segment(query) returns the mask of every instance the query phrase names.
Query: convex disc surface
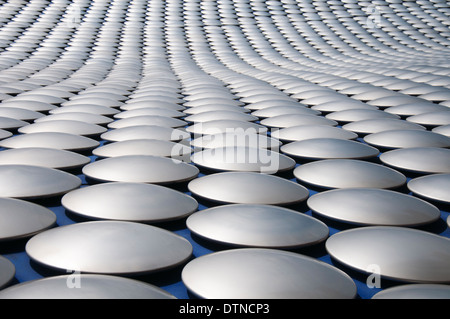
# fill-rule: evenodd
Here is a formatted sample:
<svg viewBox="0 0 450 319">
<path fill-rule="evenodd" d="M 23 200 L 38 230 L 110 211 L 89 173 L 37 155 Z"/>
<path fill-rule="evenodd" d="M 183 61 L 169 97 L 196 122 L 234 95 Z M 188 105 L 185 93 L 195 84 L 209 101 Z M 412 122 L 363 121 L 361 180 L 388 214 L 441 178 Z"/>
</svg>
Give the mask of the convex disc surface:
<svg viewBox="0 0 450 319">
<path fill-rule="evenodd" d="M 188 217 L 187 222 L 187 226 L 190 231 L 201 237 L 211 241 L 233 246 L 279 248 L 296 248 L 316 244 L 326 239 L 329 233 L 328 228 L 325 224 L 307 215 L 288 209 L 271 205 L 260 205 L 237 204 L 233 205 L 225 205 L 211 208 L 197 212 Z"/>
<path fill-rule="evenodd" d="M 178 160 L 169 158 L 145 155 L 129 155 L 102 159 L 87 165 L 83 167 L 83 173 L 88 177 L 95 180 L 106 182 L 130 182 L 160 184 L 167 184 L 185 182 L 195 178 L 200 171 L 194 166 Z"/>
<path fill-rule="evenodd" d="M 26 165 L 39 166 L 57 169 L 65 170 L 77 168 L 86 165 L 91 161 L 89 157 L 73 152 L 63 150 L 47 148 L 35 148 L 32 147 L 28 148 L 23 148 L 3 150 L 0 154 L 0 165 Z"/>
<path fill-rule="evenodd" d="M 32 260 L 46 267 L 62 271 L 79 271 L 83 273 L 113 274 L 130 275 L 142 274 L 165 270 L 179 265 L 186 261 L 192 254 L 192 246 L 187 240 L 171 232 L 152 226 L 133 222 L 115 221 L 93 221 L 62 226 L 43 232 L 31 238 L 26 245 L 26 251 Z"/>
<path fill-rule="evenodd" d="M 191 197 L 182 193 L 162 186 L 149 184 L 135 183 L 106 183 L 78 189 L 67 194 L 62 199 L 62 204 L 68 211 L 90 219 L 109 220 L 119 220 L 150 223 L 173 220 L 185 217 L 194 212 L 198 208 L 198 203 Z"/>
<path fill-rule="evenodd" d="M 188 263 L 183 270 L 182 279 L 187 288 L 198 297 L 206 299 L 312 299 L 331 299 L 336 298 L 343 299 L 354 298 L 356 294 L 356 287 L 351 278 L 341 271 L 334 267 L 307 256 L 280 250 L 253 248 L 242 248 L 214 253 L 199 257 Z"/>
<path fill-rule="evenodd" d="M 402 285 L 390 288 L 387 288 L 375 294 L 372 299 L 432 299 L 450 299 L 450 286 L 442 284 L 410 284 L 406 285 Z"/>
<path fill-rule="evenodd" d="M 82 182 L 79 177 L 58 170 L 44 167 L 25 165 L 0 165 L 0 196 L 21 199 L 35 199 L 52 197 L 62 195 L 81 186 Z"/>
<path fill-rule="evenodd" d="M 311 139 L 293 142 L 283 145 L 280 149 L 283 153 L 294 158 L 310 159 L 314 160 L 321 159 L 364 159 L 376 157 L 379 153 L 378 149 L 356 141 L 330 138 L 321 138 L 316 139 Z"/>
<path fill-rule="evenodd" d="M 404 282 L 427 283 L 450 283 L 450 239 L 429 232 L 403 227 L 379 226 L 368 226 L 339 232 L 329 237 L 326 243 L 326 248 L 332 258 L 351 268 L 364 273 L 375 272 L 383 278 Z"/>
<path fill-rule="evenodd" d="M 0 242 L 13 240 L 30 237 L 35 234 L 50 228 L 56 224 L 56 216 L 52 211 L 45 207 L 26 201 L 8 198 L 0 198 L 0 219 L 2 222 L 0 225 Z"/>
<path fill-rule="evenodd" d="M 406 177 L 401 173 L 387 167 L 377 164 L 360 160 L 346 159 L 331 159 L 327 160 L 322 160 L 301 165 L 294 169 L 294 175 L 299 181 L 323 188 L 394 188 L 402 186 L 406 181 Z"/>
<path fill-rule="evenodd" d="M 431 174 L 424 176 L 415 178 L 410 180 L 407 184 L 408 189 L 414 194 L 423 198 L 443 203 L 450 203 L 450 195 L 448 191 L 450 188 L 450 174 Z"/>
<path fill-rule="evenodd" d="M 133 279 L 109 275 L 83 274 L 77 274 L 75 275 L 63 275 L 34 280 L 12 286 L 0 291 L 0 299 L 84 299 L 176 299 L 174 296 L 158 287 Z"/>
<path fill-rule="evenodd" d="M 3 256 L 0 256 L 0 290 L 12 281 L 16 273 L 16 270 L 14 264 Z"/>
<path fill-rule="evenodd" d="M 401 226 L 415 226 L 430 223 L 436 221 L 440 216 L 440 212 L 438 208 L 431 204 L 415 197 L 398 192 L 381 189 L 359 188 L 357 189 L 337 189 L 318 193 L 310 197 L 307 202 L 312 211 L 322 216 L 342 222 L 358 225 L 378 225 Z"/>
<path fill-rule="evenodd" d="M 191 181 L 188 185 L 189 190 L 195 195 L 214 202 L 229 203 L 290 205 L 304 201 L 309 195 L 309 191 L 303 186 L 283 178 L 272 175 L 263 174 L 254 172 L 223 172 L 209 175 L 197 178 Z"/>
</svg>

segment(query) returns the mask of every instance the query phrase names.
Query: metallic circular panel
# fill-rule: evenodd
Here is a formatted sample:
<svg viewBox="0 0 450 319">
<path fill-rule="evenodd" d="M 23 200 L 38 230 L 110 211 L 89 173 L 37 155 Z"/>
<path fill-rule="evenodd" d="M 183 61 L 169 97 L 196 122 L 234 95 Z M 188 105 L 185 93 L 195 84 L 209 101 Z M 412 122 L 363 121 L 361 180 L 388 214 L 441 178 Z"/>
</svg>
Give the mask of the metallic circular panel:
<svg viewBox="0 0 450 319">
<path fill-rule="evenodd" d="M 339 124 L 335 121 L 321 116 L 314 115 L 292 114 L 287 114 L 266 118 L 260 121 L 261 124 L 268 127 L 283 128 L 304 125 L 324 125 L 335 126 Z"/>
<path fill-rule="evenodd" d="M 342 126 L 343 129 L 360 134 L 368 134 L 381 132 L 391 130 L 425 130 L 425 127 L 415 123 L 409 122 L 405 120 L 393 119 L 371 119 L 367 120 L 356 121 L 346 124 Z"/>
<path fill-rule="evenodd" d="M 360 160 L 346 159 L 331 159 L 327 160 L 322 160 L 301 165 L 294 169 L 294 175 L 300 181 L 322 188 L 394 188 L 402 186 L 406 181 L 406 177 L 401 173 L 387 167 L 377 164 Z"/>
<path fill-rule="evenodd" d="M 99 146 L 99 142 L 93 139 L 86 137 L 72 134 L 55 132 L 43 132 L 41 133 L 34 133 L 17 135 L 0 142 L 1 147 L 12 149 L 23 148 L 48 148 L 71 151 L 84 151 L 92 149 Z"/>
<path fill-rule="evenodd" d="M 89 157 L 76 153 L 68 151 L 48 148 L 19 148 L 15 149 L 3 150 L 0 154 L 0 165 L 12 165 L 16 164 L 21 165 L 25 165 L 40 166 L 57 169 L 66 170 L 78 168 L 87 164 L 91 161 Z"/>
<path fill-rule="evenodd" d="M 354 109 L 350 110 L 346 110 L 334 112 L 327 115 L 325 117 L 341 123 L 358 121 L 370 119 L 391 118 L 398 119 L 399 116 L 385 112 L 380 110 L 360 109 Z"/>
<path fill-rule="evenodd" d="M 24 121 L 29 122 L 45 116 L 43 113 L 38 112 L 30 110 L 18 108 L 8 107 L 3 107 L 1 103 L 0 106 L 0 117 L 10 118 Z"/>
<path fill-rule="evenodd" d="M 193 194 L 211 201 L 223 203 L 260 204 L 288 205 L 304 201 L 309 195 L 309 191 L 301 185 L 280 177 L 253 172 L 226 172 L 224 173 L 218 173 L 205 176 L 192 180 L 188 185 L 189 189 Z"/>
<path fill-rule="evenodd" d="M 393 150 L 384 153 L 380 155 L 380 160 L 385 164 L 394 168 L 418 173 L 450 173 L 450 149 L 444 148 L 422 147 L 418 147 L 416 148 L 409 148 Z"/>
<path fill-rule="evenodd" d="M 418 130 L 394 130 L 390 131 L 387 131 L 370 134 L 364 137 L 365 142 L 376 147 L 381 147 L 391 149 L 400 148 L 423 147 L 441 147 L 445 148 L 450 147 L 450 137 L 444 136 L 440 134 L 428 131 Z"/>
<path fill-rule="evenodd" d="M 435 201 L 446 203 L 450 203 L 450 194 L 448 190 L 450 189 L 450 174 L 433 174 L 425 176 L 418 177 L 411 180 L 407 183 L 407 187 L 412 193 L 421 197 Z"/>
<path fill-rule="evenodd" d="M 156 286 L 140 281 L 123 277 L 108 275 L 84 274 L 75 275 L 62 275 L 34 280 L 14 285 L 0 292 L 0 299 L 37 299 L 41 300 L 46 299 L 60 300 L 65 299 L 176 299 L 173 295 Z"/>
<path fill-rule="evenodd" d="M 62 195 L 80 186 L 82 182 L 78 177 L 61 171 L 49 168 L 35 166 L 21 165 L 0 165 L 0 197 L 8 197 L 22 199 L 29 199 L 44 198 Z"/>
<path fill-rule="evenodd" d="M 401 226 L 416 226 L 430 223 L 436 221 L 440 216 L 440 212 L 438 208 L 432 205 L 427 202 L 412 196 L 389 190 L 365 188 L 358 188 L 356 189 L 340 189 L 325 191 L 314 195 L 309 198 L 307 202 L 308 206 L 313 212 L 331 219 L 346 223 L 358 225 Z"/>
<path fill-rule="evenodd" d="M 108 123 L 108 128 L 115 129 L 138 126 L 147 125 L 151 125 L 167 127 L 173 128 L 182 127 L 188 123 L 180 119 L 164 116 L 158 116 L 156 115 L 152 116 L 148 115 L 146 116 L 136 116 L 117 120 L 109 124 Z"/>
<path fill-rule="evenodd" d="M 262 109 L 252 112 L 252 115 L 261 118 L 267 118 L 281 115 L 292 114 L 300 114 L 317 115 L 321 115 L 320 111 L 314 110 L 311 109 L 300 105 L 296 106 L 275 106 Z"/>
<path fill-rule="evenodd" d="M 251 133 L 255 133 L 259 134 L 267 132 L 267 128 L 262 125 L 247 121 L 225 120 L 211 120 L 213 121 L 202 122 L 191 125 L 186 129 L 189 133 L 205 135 L 217 134 L 224 133 L 229 133 L 244 132 L 249 134 Z"/>
<path fill-rule="evenodd" d="M 169 141 L 145 139 L 138 140 L 128 140 L 110 143 L 93 150 L 93 155 L 106 158 L 109 157 L 114 157 L 132 155 L 148 155 L 174 158 L 182 160 L 183 159 L 190 159 L 191 152 L 191 148 L 183 144 Z"/>
<path fill-rule="evenodd" d="M 0 198 L 0 219 L 2 222 L 0 225 L 0 242 L 30 237 L 35 234 L 51 227 L 56 223 L 56 215 L 50 210 L 44 207 L 25 201 L 8 198 Z"/>
<path fill-rule="evenodd" d="M 237 204 L 233 205 L 225 205 L 204 210 L 195 213 L 188 217 L 186 224 L 189 230 L 199 236 L 208 240 L 234 246 L 249 247 L 272 248 L 295 248 L 317 244 L 327 238 L 329 233 L 328 227 L 323 223 L 314 218 L 296 211 L 271 205 L 260 205 Z"/>
<path fill-rule="evenodd" d="M 100 135 L 108 130 L 102 126 L 94 124 L 77 121 L 67 120 L 56 120 L 45 122 L 35 123 L 19 128 L 19 132 L 24 134 L 46 132 L 58 132 L 84 136 L 93 136 Z"/>
<path fill-rule="evenodd" d="M 220 110 L 216 111 L 208 111 L 190 115 L 185 118 L 186 121 L 191 122 L 199 123 L 200 122 L 205 122 L 213 120 L 222 120 L 226 119 L 227 120 L 250 121 L 255 121 L 259 119 L 257 117 L 243 112 L 229 111 L 223 111 Z"/>
<path fill-rule="evenodd" d="M 60 120 L 65 120 L 80 121 L 86 123 L 94 124 L 99 125 L 106 125 L 112 122 L 114 120 L 109 117 L 97 114 L 80 112 L 69 112 L 63 113 L 53 114 L 40 118 L 35 121 L 36 123 L 49 121 Z"/>
<path fill-rule="evenodd" d="M 440 134 L 445 136 L 450 137 L 450 124 L 447 125 L 439 126 L 432 129 L 432 132 Z"/>
<path fill-rule="evenodd" d="M 138 155 L 123 156 L 108 158 L 86 165 L 83 169 L 83 173 L 88 177 L 95 180 L 106 182 L 134 182 L 139 183 L 168 184 L 188 181 L 198 176 L 199 170 L 194 166 L 178 160 L 156 156 Z"/>
<path fill-rule="evenodd" d="M 252 172 L 273 173 L 285 171 L 292 169 L 295 165 L 295 161 L 289 157 L 274 151 L 261 148 L 251 147 L 229 146 L 231 147 L 215 148 L 207 149 L 194 153 L 191 157 L 193 163 L 198 166 L 209 169 L 219 171 L 243 171 Z"/>
<path fill-rule="evenodd" d="M 298 141 L 316 138 L 328 138 L 341 139 L 348 140 L 355 139 L 359 136 L 356 133 L 336 127 L 332 126 L 324 125 L 305 125 L 303 126 L 297 126 L 285 128 L 271 132 L 271 136 L 282 141 Z"/>
<path fill-rule="evenodd" d="M 102 134 L 101 137 L 102 139 L 115 142 L 131 140 L 140 139 L 154 139 L 168 141 L 180 141 L 189 138 L 190 134 L 182 130 L 173 128 L 152 125 L 150 126 L 141 126 L 129 127 L 117 129 L 112 130 Z"/>
<path fill-rule="evenodd" d="M 62 204 L 68 211 L 91 219 L 100 220 L 119 220 L 150 223 L 179 219 L 187 216 L 195 211 L 198 207 L 198 203 L 191 197 L 177 191 L 161 186 L 149 184 L 136 183 L 107 183 L 81 188 L 68 193 L 62 199 Z"/>
<path fill-rule="evenodd" d="M 50 114 L 71 113 L 88 113 L 101 115 L 106 116 L 112 116 L 117 114 L 121 112 L 120 111 L 114 108 L 113 108 L 106 106 L 91 104 L 81 104 L 77 105 L 65 106 L 54 109 L 49 112 Z"/>
<path fill-rule="evenodd" d="M 261 248 L 239 248 L 205 255 L 195 259 L 186 265 L 182 273 L 182 281 L 191 292 L 200 298 L 209 299 L 333 299 L 348 299 L 356 297 L 356 286 L 350 277 L 343 272 L 332 266 L 307 256 L 280 250 Z"/>
<path fill-rule="evenodd" d="M 450 286 L 442 284 L 409 284 L 407 285 L 401 285 L 385 289 L 375 294 L 371 299 L 409 299 L 407 300 L 416 299 L 450 299 Z"/>
<path fill-rule="evenodd" d="M 429 232 L 403 227 L 379 226 L 368 226 L 339 232 L 329 237 L 326 243 L 326 248 L 332 258 L 351 268 L 364 273 L 375 272 L 383 278 L 400 281 L 420 283 L 450 283 L 450 239 Z"/>
<path fill-rule="evenodd" d="M 162 108 L 142 108 L 140 109 L 132 110 L 128 111 L 124 111 L 114 115 L 114 118 L 118 119 L 122 119 L 140 116 L 163 116 L 175 118 L 178 118 L 186 116 L 186 114 L 182 112 L 174 110 Z"/>
<path fill-rule="evenodd" d="M 14 264 L 4 257 L 0 255 L 0 290 L 12 281 L 15 275 L 16 271 Z"/>
<path fill-rule="evenodd" d="M 277 150 L 281 144 L 279 140 L 269 137 L 263 134 L 259 134 L 253 133 L 247 134 L 244 132 L 237 132 L 233 133 L 222 133 L 218 134 L 206 135 L 199 137 L 191 141 L 190 143 L 192 147 L 203 149 L 226 147 L 253 147 L 267 149 L 272 149 Z"/>
<path fill-rule="evenodd" d="M 317 139 L 311 139 L 293 142 L 284 145 L 279 149 L 284 153 L 293 157 L 307 159 L 363 159 L 376 157 L 379 153 L 378 149 L 359 142 L 348 140 L 329 138 L 319 138 Z"/>
<path fill-rule="evenodd" d="M 406 120 L 412 123 L 416 123 L 425 126 L 430 126 L 432 127 L 446 125 L 450 124 L 450 111 L 446 110 L 447 111 L 441 111 L 425 113 L 420 114 L 408 117 Z"/>
<path fill-rule="evenodd" d="M 0 129 L 0 140 L 1 140 L 11 137 L 13 134 L 11 132 L 4 130 Z"/>
<path fill-rule="evenodd" d="M 192 246 L 187 240 L 169 231 L 156 227 L 139 223 L 120 221 L 93 221 L 62 226 L 48 230 L 32 237 L 25 246 L 26 252 L 32 260 L 46 267 L 63 271 L 76 271 L 87 273 L 126 275 L 142 274 L 165 270 L 182 264 L 188 260 L 192 253 Z"/>
<path fill-rule="evenodd" d="M 25 121 L 12 118 L 4 117 L 0 117 L 0 129 L 5 130 L 14 130 L 24 126 L 29 125 L 29 123 Z"/>
</svg>

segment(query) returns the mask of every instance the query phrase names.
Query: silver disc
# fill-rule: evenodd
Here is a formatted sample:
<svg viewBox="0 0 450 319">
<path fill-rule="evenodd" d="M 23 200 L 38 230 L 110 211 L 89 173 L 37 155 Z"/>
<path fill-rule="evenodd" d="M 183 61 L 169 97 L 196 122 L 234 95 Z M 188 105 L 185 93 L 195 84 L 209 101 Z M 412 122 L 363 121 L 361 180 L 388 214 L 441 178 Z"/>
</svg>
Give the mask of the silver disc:
<svg viewBox="0 0 450 319">
<path fill-rule="evenodd" d="M 102 126 L 94 124 L 77 121 L 67 120 L 57 120 L 53 121 L 35 123 L 19 128 L 19 132 L 23 134 L 37 133 L 46 132 L 55 132 L 66 133 L 83 136 L 96 136 L 106 132 L 107 129 Z"/>
<path fill-rule="evenodd" d="M 197 178 L 188 183 L 188 188 L 193 194 L 211 201 L 224 203 L 259 204 L 290 205 L 304 201 L 309 195 L 309 191 L 303 186 L 283 178 L 277 176 L 264 174 L 253 172 L 226 172 L 213 174 Z"/>
<path fill-rule="evenodd" d="M 211 241 L 234 246 L 269 248 L 297 248 L 316 244 L 326 239 L 329 233 L 328 228 L 325 224 L 314 218 L 296 211 L 271 205 L 260 205 L 236 204 L 234 205 L 225 205 L 211 208 L 197 212 L 188 217 L 186 222 L 188 229 L 196 235 Z"/>
<path fill-rule="evenodd" d="M 450 174 L 431 174 L 424 176 L 415 178 L 410 180 L 407 184 L 408 189 L 414 194 L 427 199 L 444 203 L 450 203 L 450 195 L 448 191 L 450 188 Z"/>
<path fill-rule="evenodd" d="M 0 292 L 0 299 L 55 299 L 53 300 L 64 299 L 176 299 L 174 296 L 160 288 L 144 282 L 133 279 L 109 275 L 83 274 L 73 274 L 71 275 L 62 275 L 29 281 L 14 285 L 5 289 Z"/>
<path fill-rule="evenodd" d="M 0 140 L 2 140 L 10 137 L 14 134 L 10 132 L 5 130 L 0 129 Z"/>
<path fill-rule="evenodd" d="M 450 173 L 450 149 L 430 147 L 419 147 L 415 148 L 411 148 L 399 149 L 386 152 L 380 155 L 380 159 L 383 163 L 396 169 L 419 173 Z"/>
<path fill-rule="evenodd" d="M 5 150 L 0 153 L 0 165 L 26 165 L 39 166 L 57 169 L 66 170 L 82 167 L 91 161 L 89 157 L 73 152 L 58 149 L 40 148 L 21 148 Z"/>
<path fill-rule="evenodd" d="M 131 140 L 140 139 L 152 139 L 177 142 L 186 139 L 190 137 L 190 134 L 182 130 L 173 128 L 151 125 L 153 126 L 137 126 L 129 127 L 118 129 L 111 130 L 107 132 L 102 134 L 101 137 L 103 140 L 115 142 Z"/>
<path fill-rule="evenodd" d="M 16 273 L 16 269 L 13 263 L 4 257 L 0 255 L 0 289 L 1 289 L 10 283 L 13 279 Z"/>
<path fill-rule="evenodd" d="M 73 213 L 90 219 L 99 220 L 118 220 L 151 223 L 174 220 L 185 217 L 196 211 L 198 204 L 193 198 L 180 192 L 161 186 L 149 184 L 119 183 L 107 183 L 81 188 L 68 193 L 62 199 L 62 204 L 65 209 Z"/>
<path fill-rule="evenodd" d="M 446 148 L 450 147 L 450 138 L 440 134 L 428 131 L 416 130 L 394 130 L 388 131 L 370 134 L 364 137 L 365 142 L 375 147 L 381 147 L 390 149 L 418 147 L 439 147 Z"/>
<path fill-rule="evenodd" d="M 439 219 L 440 215 L 439 209 L 433 205 L 427 202 L 412 196 L 389 190 L 364 188 L 356 189 L 339 189 L 326 191 L 313 195 L 308 199 L 307 204 L 312 211 L 322 216 L 342 222 L 358 225 L 413 226 L 416 226 L 431 223 Z"/>
<path fill-rule="evenodd" d="M 26 252 L 32 260 L 46 267 L 62 271 L 77 271 L 85 273 L 132 275 L 145 274 L 169 269 L 180 265 L 188 260 L 192 253 L 192 246 L 186 239 L 166 230 L 152 226 L 133 222 L 115 221 L 93 221 L 62 226 L 48 230 L 32 237 L 26 245 Z"/>
<path fill-rule="evenodd" d="M 368 226 L 339 232 L 329 237 L 326 243 L 326 248 L 332 258 L 349 267 L 364 273 L 375 273 L 383 278 L 405 282 L 426 283 L 450 283 L 450 239 L 425 231 L 402 227 L 380 226 Z"/>
<path fill-rule="evenodd" d="M 295 165 L 295 161 L 289 157 L 280 153 L 265 149 L 253 147 L 237 147 L 229 146 L 231 147 L 215 148 L 208 149 L 194 153 L 191 158 L 193 163 L 198 166 L 218 171 L 244 171 L 251 172 L 274 173 L 286 171 L 292 169 Z"/>
<path fill-rule="evenodd" d="M 415 123 L 409 122 L 405 120 L 393 119 L 369 119 L 349 123 L 342 126 L 343 129 L 359 134 L 368 134 L 375 133 L 392 130 L 425 130 L 425 127 Z"/>
<path fill-rule="evenodd" d="M 410 284 L 406 285 L 401 285 L 390 288 L 387 288 L 375 294 L 371 299 L 409 299 L 407 300 L 416 299 L 450 299 L 450 286 L 441 284 Z"/>
<path fill-rule="evenodd" d="M 336 268 L 318 260 L 303 255 L 280 250 L 256 248 L 241 248 L 209 254 L 199 257 L 188 263 L 184 268 L 182 274 L 182 281 L 190 291 L 200 298 L 209 299 L 325 299 L 348 299 L 356 297 L 356 286 L 350 277 Z"/>
<path fill-rule="evenodd" d="M 43 132 L 39 133 L 34 133 L 18 135 L 11 137 L 0 142 L 1 147 L 12 149 L 23 148 L 50 148 L 71 151 L 84 151 L 92 149 L 99 146 L 99 142 L 93 139 L 86 137 L 72 134 L 55 132 Z"/>
<path fill-rule="evenodd" d="M 359 136 L 356 133 L 345 130 L 341 128 L 332 126 L 324 125 L 300 125 L 302 126 L 297 126 L 285 128 L 271 132 L 271 137 L 278 139 L 282 141 L 300 141 L 308 139 L 319 138 L 329 138 L 349 140 L 355 139 Z"/>
<path fill-rule="evenodd" d="M 316 139 L 311 139 L 293 142 L 283 145 L 280 149 L 283 153 L 296 158 L 311 159 L 364 159 L 376 157 L 379 153 L 378 149 L 356 141 L 330 138 L 320 138 Z"/>
<path fill-rule="evenodd" d="M 148 155 L 174 158 L 182 160 L 190 160 L 191 148 L 183 144 L 174 142 L 161 140 L 142 139 L 140 140 L 129 140 L 110 143 L 93 150 L 93 155 L 105 158 L 132 155 Z"/>
<path fill-rule="evenodd" d="M 130 155 L 128 156 L 122 156 L 103 159 L 89 164 L 83 167 L 83 174 L 92 179 L 105 182 L 130 182 L 160 184 L 167 184 L 185 182 L 195 178 L 200 171 L 194 166 L 178 160 L 174 159 L 155 156 L 143 155 Z"/>
<path fill-rule="evenodd" d="M 81 186 L 82 182 L 78 177 L 61 171 L 49 168 L 43 167 L 24 165 L 0 165 L 0 196 L 21 199 L 35 199 L 52 197 L 62 195 Z"/>
<path fill-rule="evenodd" d="M 377 164 L 360 160 L 344 159 L 331 159 L 327 160 L 322 160 L 301 165 L 294 169 L 294 175 L 299 181 L 323 188 L 394 188 L 402 186 L 406 181 L 406 177 L 401 173 L 387 167 Z"/>
<path fill-rule="evenodd" d="M 188 133 L 203 135 L 207 135 L 225 133 L 239 133 L 241 132 L 249 134 L 252 133 L 259 134 L 266 133 L 268 129 L 264 126 L 251 122 L 246 121 L 228 120 L 211 120 L 213 121 L 202 122 L 191 125 L 186 129 Z"/>
<path fill-rule="evenodd" d="M 36 204 L 21 200 L 6 198 L 0 198 L 0 219 L 2 222 L 0 225 L 0 242 L 13 240 L 30 237 L 55 225 L 56 221 L 56 215 L 51 210 Z"/>
<path fill-rule="evenodd" d="M 272 138 L 262 134 L 253 134 L 255 133 L 248 134 L 243 132 L 239 133 L 226 133 L 207 135 L 202 136 L 194 139 L 190 142 L 191 146 L 195 148 L 206 149 L 212 148 L 231 147 L 254 147 L 275 150 L 277 150 L 281 144 L 281 143 L 278 139 Z"/>
</svg>

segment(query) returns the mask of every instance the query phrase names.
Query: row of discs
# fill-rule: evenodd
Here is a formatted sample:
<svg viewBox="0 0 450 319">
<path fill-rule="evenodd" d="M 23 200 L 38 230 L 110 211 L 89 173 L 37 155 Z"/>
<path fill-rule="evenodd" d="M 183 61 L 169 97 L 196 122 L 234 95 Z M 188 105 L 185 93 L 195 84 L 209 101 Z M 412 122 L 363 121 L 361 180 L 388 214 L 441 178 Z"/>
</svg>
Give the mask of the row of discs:
<svg viewBox="0 0 450 319">
<path fill-rule="evenodd" d="M 358 292 L 352 278 L 339 268 L 290 250 L 324 243 L 328 253 L 339 263 L 365 273 L 370 265 L 377 264 L 383 277 L 399 281 L 428 283 L 423 288 L 430 297 L 450 281 L 447 238 L 411 228 L 438 222 L 442 215 L 435 204 L 448 203 L 449 162 L 448 110 L 444 70 L 436 67 L 429 78 L 418 77 L 424 71 L 405 66 L 404 74 L 386 66 L 385 75 L 378 70 L 346 72 L 334 69 L 342 61 L 308 53 L 311 48 L 323 51 L 322 45 L 306 34 L 307 42 L 301 41 L 304 31 L 321 25 L 306 12 L 302 21 L 282 19 L 290 8 L 309 8 L 309 2 L 244 2 L 168 1 L 161 3 L 138 1 L 113 1 L 110 9 L 103 2 L 91 1 L 81 26 L 86 26 L 88 39 L 99 33 L 97 51 L 76 44 L 76 49 L 92 52 L 94 58 L 58 85 L 51 85 L 37 76 L 32 79 L 46 90 L 31 86 L 30 92 L 16 91 L 16 97 L 6 97 L 2 105 L 10 112 L 21 109 L 16 118 L 4 117 L 0 157 L 1 195 L 5 202 L 5 219 L 11 222 L 0 230 L 2 242 L 31 237 L 26 246 L 26 254 L 39 265 L 59 271 L 82 271 L 81 281 L 99 290 L 92 297 L 174 297 L 154 287 L 118 277 L 157 273 L 183 265 L 182 281 L 191 294 L 203 298 L 355 298 Z M 0 292 L 0 297 L 32 297 L 43 288 L 57 296 L 67 293 L 67 277 L 60 276 L 9 287 Z M 184 220 L 193 239 L 222 244 L 231 249 L 198 257 L 187 239 L 161 227 L 157 223 Z M 89 221 L 55 227 L 56 217 L 49 209 L 24 201 L 59 196 L 68 216 L 83 217 Z M 333 234 L 322 218 L 362 227 Z M 3 285 L 14 277 L 14 266 L 1 259 Z M 120 296 L 105 295 L 104 286 L 124 287 Z M 239 26 L 230 22 L 218 24 L 235 9 Z M 290 207 L 306 202 L 313 216 Z M 400 87 L 406 73 L 416 82 L 407 80 L 400 92 L 379 86 Z M 197 200 L 208 207 L 212 203 L 218 206 L 200 210 Z M 403 185 L 417 197 L 398 191 Z M 288 47 L 279 31 L 291 38 Z M 104 23 L 89 24 L 104 15 Z M 442 49 L 441 41 L 427 49 Z M 410 173 L 424 175 L 407 181 Z M 186 29 L 177 24 L 184 15 Z M 127 21 L 122 28 L 113 20 Z M 352 51 L 342 50 L 358 61 Z M 268 12 L 278 18 L 267 20 Z M 338 33 L 339 25 L 328 29 Z M 31 2 L 42 8 L 40 0 Z M 185 194 L 178 190 L 185 185 Z"/>
</svg>

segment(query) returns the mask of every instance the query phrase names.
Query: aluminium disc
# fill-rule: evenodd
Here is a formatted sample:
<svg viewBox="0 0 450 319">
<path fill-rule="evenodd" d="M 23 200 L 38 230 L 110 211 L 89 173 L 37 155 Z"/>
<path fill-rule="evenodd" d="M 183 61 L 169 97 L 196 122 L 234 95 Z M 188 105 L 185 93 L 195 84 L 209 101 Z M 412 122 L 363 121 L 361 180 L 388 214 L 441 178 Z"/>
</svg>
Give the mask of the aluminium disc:
<svg viewBox="0 0 450 319">
<path fill-rule="evenodd" d="M 294 175 L 300 181 L 321 188 L 329 189 L 336 188 L 380 188 L 387 189 L 401 187 L 406 181 L 406 177 L 401 173 L 393 169 L 377 164 L 361 160 L 345 159 L 327 159 L 313 162 L 301 165 L 294 169 Z"/>
<path fill-rule="evenodd" d="M 94 180 L 102 182 L 131 182 L 140 183 L 163 184 L 168 184 L 186 182 L 195 178 L 200 171 L 194 166 L 178 160 L 169 158 L 146 155 L 128 155 L 103 159 L 89 164 L 83 167 L 83 174 Z"/>
<path fill-rule="evenodd" d="M 222 203 L 251 204 L 269 204 L 285 206 L 302 202 L 309 196 L 309 192 L 306 188 L 299 184 L 277 176 L 264 174 L 253 172 L 225 172 L 223 173 L 217 173 L 197 178 L 188 183 L 188 189 L 195 195 L 210 201 Z"/>
<path fill-rule="evenodd" d="M 62 204 L 65 209 L 75 214 L 94 220 L 118 220 L 148 223 L 154 223 L 179 219 L 187 216 L 194 212 L 198 206 L 196 200 L 189 196 L 177 191 L 158 185 L 138 183 L 107 183 L 81 188 L 67 193 L 62 199 Z"/>
<path fill-rule="evenodd" d="M 193 233 L 202 238 L 215 242 L 232 246 L 247 247 L 274 248 L 298 248 L 313 245 L 322 242 L 327 238 L 329 233 L 328 228 L 325 224 L 316 219 L 304 214 L 289 209 L 271 205 L 233 204 L 235 205 L 224 205 L 199 211 L 189 216 L 186 222 L 188 229 Z"/>
<path fill-rule="evenodd" d="M 24 165 L 0 165 L 0 196 L 5 197 L 21 199 L 35 199 L 52 197 L 62 195 L 81 186 L 82 181 L 78 177 L 71 174 L 54 169 L 43 167 Z"/>
<path fill-rule="evenodd" d="M 28 281 L 8 287 L 0 292 L 0 299 L 37 299 L 41 300 L 46 299 L 60 300 L 65 299 L 121 299 L 176 299 L 173 295 L 156 286 L 144 282 L 129 278 L 109 275 L 85 274 L 74 274 L 72 275 L 61 275 Z"/>
<path fill-rule="evenodd" d="M 84 273 L 90 273 L 116 275 L 131 275 L 146 274 L 169 269 L 182 264 L 190 258 L 193 250 L 191 244 L 184 238 L 172 232 L 153 226 L 134 222 L 116 221 L 92 221 L 62 226 L 48 230 L 32 237 L 27 243 L 25 249 L 28 256 L 37 263 L 45 267 L 61 271 L 78 271 Z"/>
<path fill-rule="evenodd" d="M 356 286 L 350 277 L 343 272 L 332 266 L 313 258 L 290 252 L 280 250 L 260 248 L 240 248 L 213 253 L 196 258 L 187 264 L 182 271 L 182 281 L 193 294 L 203 299 L 311 299 L 350 299 L 356 297 Z"/>
<path fill-rule="evenodd" d="M 450 283 L 450 239 L 425 231 L 403 227 L 381 226 L 369 226 L 342 231 L 330 236 L 326 242 L 326 248 L 331 257 L 343 264 L 362 273 L 368 273 L 375 272 L 383 278 L 404 282 L 419 283 Z"/>
<path fill-rule="evenodd" d="M 409 195 L 394 191 L 382 189 L 365 188 L 347 189 L 338 189 L 321 192 L 310 197 L 307 202 L 308 206 L 313 212 L 330 219 L 346 223 L 357 225 L 409 226 L 416 226 L 431 223 L 440 218 L 440 212 L 438 208 L 431 204 L 425 201 Z"/>
<path fill-rule="evenodd" d="M 2 222 L 0 225 L 0 242 L 4 242 L 19 239 L 31 237 L 40 232 L 48 229 L 54 226 L 56 222 L 56 215 L 48 208 L 26 201 L 9 198 L 0 198 L 0 218 Z"/>
</svg>

